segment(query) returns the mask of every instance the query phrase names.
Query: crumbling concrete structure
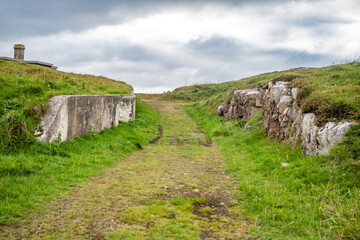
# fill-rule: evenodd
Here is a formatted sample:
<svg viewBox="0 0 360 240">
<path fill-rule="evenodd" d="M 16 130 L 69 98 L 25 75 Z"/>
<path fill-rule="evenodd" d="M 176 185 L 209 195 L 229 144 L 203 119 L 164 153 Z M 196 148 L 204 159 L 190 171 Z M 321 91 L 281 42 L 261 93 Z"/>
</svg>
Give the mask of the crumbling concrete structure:
<svg viewBox="0 0 360 240">
<path fill-rule="evenodd" d="M 130 96 L 122 97 L 118 95 L 60 95 L 49 99 L 50 107 L 46 115 L 42 120 L 40 126 L 35 133 L 42 142 L 51 142 L 55 140 L 64 141 L 81 136 L 91 131 L 99 131 L 112 126 L 117 126 L 121 122 L 127 122 L 135 119 L 135 114 L 136 96 Z"/>
</svg>

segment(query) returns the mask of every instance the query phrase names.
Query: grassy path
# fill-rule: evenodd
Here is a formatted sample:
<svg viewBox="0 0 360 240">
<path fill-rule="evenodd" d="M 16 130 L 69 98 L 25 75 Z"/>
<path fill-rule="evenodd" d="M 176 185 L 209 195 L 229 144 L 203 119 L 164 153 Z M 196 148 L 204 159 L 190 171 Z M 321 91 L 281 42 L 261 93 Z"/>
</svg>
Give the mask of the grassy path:
<svg viewBox="0 0 360 240">
<path fill-rule="evenodd" d="M 0 226 L 0 238 L 51 239 L 204 239 L 208 238 L 217 239 L 245 239 L 248 226 L 246 220 L 241 217 L 241 208 L 233 198 L 236 193 L 236 183 L 223 172 L 224 167 L 217 148 L 207 139 L 202 135 L 196 124 L 186 113 L 182 105 L 170 102 L 152 101 L 151 105 L 160 112 L 162 136 L 142 151 L 135 153 L 107 171 L 105 174 L 77 187 L 67 196 L 49 203 L 44 211 L 33 215 L 29 223 L 21 226 Z"/>
</svg>

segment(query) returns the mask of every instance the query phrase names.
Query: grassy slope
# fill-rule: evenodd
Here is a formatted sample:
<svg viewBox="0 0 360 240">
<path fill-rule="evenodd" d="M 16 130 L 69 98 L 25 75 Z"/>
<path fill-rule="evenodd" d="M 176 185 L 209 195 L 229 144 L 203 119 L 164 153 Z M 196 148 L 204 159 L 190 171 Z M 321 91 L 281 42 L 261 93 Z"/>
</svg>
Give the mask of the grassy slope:
<svg viewBox="0 0 360 240">
<path fill-rule="evenodd" d="M 0 60 L 0 196 L 0 224 L 7 224 L 21 219 L 49 199 L 58 194 L 65 188 L 78 182 L 98 172 L 105 167 L 118 161 L 125 156 L 147 144 L 149 140 L 156 135 L 157 127 L 157 115 L 145 104 L 138 100 L 136 112 L 136 120 L 129 123 L 121 123 L 118 127 L 98 133 L 91 133 L 83 137 L 62 143 L 54 143 L 45 145 L 38 142 L 32 134 L 37 126 L 40 118 L 46 111 L 48 99 L 55 95 L 64 94 L 110 94 L 131 95 L 132 87 L 125 83 L 101 77 L 60 72 L 53 69 L 21 63 Z"/>
<path fill-rule="evenodd" d="M 35 139 L 32 134 L 39 123 L 39 119 L 47 110 L 47 103 L 50 98 L 55 95 L 68 94 L 68 95 L 79 94 L 111 94 L 128 95 L 132 92 L 132 87 L 124 82 L 116 81 L 107 78 L 61 72 L 49 68 L 22 63 L 0 60 L 0 137 L 0 152 L 18 150 L 35 143 Z"/>
<path fill-rule="evenodd" d="M 23 149 L 20 153 L 14 153 L 5 155 L 0 153 L 0 224 L 7 224 L 15 222 L 28 216 L 30 212 L 37 208 L 50 199 L 59 194 L 68 187 L 75 185 L 79 182 L 83 181 L 90 176 L 97 174 L 104 168 L 117 162 L 134 151 L 141 149 L 148 144 L 149 140 L 156 136 L 157 128 L 157 115 L 146 105 L 142 101 L 138 101 L 136 109 L 136 120 L 128 123 L 122 123 L 117 127 L 105 130 L 100 133 L 89 133 L 83 137 L 60 143 L 56 142 L 46 145 L 33 145 L 27 149 Z"/>
<path fill-rule="evenodd" d="M 235 181 L 239 181 L 239 188 L 241 192 L 236 198 L 241 202 L 246 214 L 250 215 L 257 228 L 252 229 L 252 233 L 264 239 L 360 239 L 360 210 L 359 206 L 360 198 L 360 153 L 359 149 L 360 139 L 360 126 L 355 127 L 351 130 L 342 144 L 332 150 L 331 155 L 307 157 L 303 156 L 299 147 L 294 150 L 290 145 L 278 143 L 266 137 L 261 126 L 261 113 L 247 123 L 253 127 L 246 131 L 242 129 L 241 122 L 228 121 L 207 112 L 197 103 L 187 111 L 216 143 L 224 155 L 227 171 L 233 175 Z M 290 163 L 288 167 L 281 166 L 283 162 Z"/>
<path fill-rule="evenodd" d="M 279 72 L 267 73 L 235 81 L 218 84 L 211 84 L 197 85 L 179 88 L 162 96 L 165 99 L 175 100 L 194 101 L 204 100 L 203 107 L 210 112 L 215 113 L 218 106 L 225 102 L 231 101 L 233 91 L 237 89 L 260 87 L 275 79 L 280 80 L 291 81 L 291 85 L 300 87 L 301 108 L 306 112 L 315 112 L 322 120 L 333 119 L 351 119 L 360 120 L 360 62 L 355 62 L 347 64 L 331 66 L 323 68 L 297 69 Z"/>
<path fill-rule="evenodd" d="M 273 79 L 287 72 L 274 72 L 272 73 L 267 73 L 252 77 L 242 79 L 237 81 L 233 81 L 216 84 L 200 84 L 178 88 L 171 92 L 168 92 L 162 95 L 161 98 L 167 100 L 175 100 L 188 101 L 192 102 L 197 101 L 208 99 L 214 99 L 220 104 L 224 101 L 231 99 L 231 96 L 234 90 L 239 89 L 252 87 L 254 88 L 259 87 L 265 84 L 270 80 L 267 79 Z"/>
<path fill-rule="evenodd" d="M 247 131 L 242 130 L 241 122 L 228 121 L 222 118 L 215 116 L 216 108 L 225 101 L 230 101 L 233 90 L 241 88 L 250 88 L 263 85 L 274 79 L 290 81 L 290 85 L 300 87 L 300 105 L 304 112 L 314 112 L 322 121 L 347 119 L 359 121 L 360 117 L 360 63 L 354 63 L 317 69 L 299 69 L 295 71 L 274 72 L 240 80 L 236 82 L 225 83 L 221 85 L 213 96 L 208 98 L 207 87 L 216 88 L 216 85 L 205 85 L 186 87 L 167 94 L 164 98 L 187 100 L 178 96 L 186 96 L 189 100 L 197 88 L 195 100 L 203 99 L 188 110 L 189 112 L 220 147 L 225 157 L 227 168 L 240 183 L 242 194 L 238 196 L 248 214 L 252 215 L 258 227 L 253 231 L 263 237 L 295 239 L 343 238 L 360 239 L 360 211 L 359 207 L 360 195 L 360 129 L 359 125 L 352 128 L 345 139 L 326 156 L 303 157 L 299 146 L 294 150 L 289 145 L 277 143 L 271 139 L 267 139 L 261 127 L 261 114 L 254 118 L 249 123 L 253 128 Z M 281 162 L 289 162 L 291 167 L 282 167 Z"/>
</svg>

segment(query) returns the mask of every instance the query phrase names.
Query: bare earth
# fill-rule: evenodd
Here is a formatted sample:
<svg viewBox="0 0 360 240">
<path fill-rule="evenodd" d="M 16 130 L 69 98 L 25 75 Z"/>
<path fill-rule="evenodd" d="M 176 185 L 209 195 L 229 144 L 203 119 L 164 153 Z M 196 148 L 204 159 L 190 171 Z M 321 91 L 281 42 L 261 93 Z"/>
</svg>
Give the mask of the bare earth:
<svg viewBox="0 0 360 240">
<path fill-rule="evenodd" d="M 149 102 L 161 115 L 161 125 L 159 129 L 159 137 L 150 145 L 143 150 L 135 153 L 101 175 L 70 190 L 69 194 L 65 197 L 54 200 L 47 205 L 42 212 L 33 215 L 26 225 L 1 227 L 0 238 L 9 239 L 248 239 L 246 232 L 250 226 L 241 214 L 241 207 L 234 199 L 234 194 L 238 194 L 236 190 L 236 183 L 224 171 L 224 167 L 217 147 L 201 133 L 195 122 L 187 115 L 182 105 L 177 103 L 158 101 Z"/>
</svg>

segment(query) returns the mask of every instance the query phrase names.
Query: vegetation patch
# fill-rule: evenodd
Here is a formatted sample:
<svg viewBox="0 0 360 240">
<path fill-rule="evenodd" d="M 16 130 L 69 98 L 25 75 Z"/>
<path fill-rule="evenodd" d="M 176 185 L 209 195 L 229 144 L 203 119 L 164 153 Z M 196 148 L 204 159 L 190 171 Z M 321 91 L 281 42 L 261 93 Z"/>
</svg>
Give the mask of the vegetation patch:
<svg viewBox="0 0 360 240">
<path fill-rule="evenodd" d="M 360 198 L 359 143 L 360 137 L 359 126 L 354 126 L 347 134 L 344 140 L 326 156 L 318 156 L 306 157 L 302 155 L 300 145 L 293 149 L 290 145 L 278 143 L 273 140 L 266 138 L 261 122 L 261 113 L 257 115 L 246 124 L 253 127 L 245 130 L 234 121 L 227 121 L 222 118 L 206 112 L 202 107 L 203 102 L 195 104 L 188 109 L 189 113 L 220 148 L 225 157 L 227 171 L 239 182 L 238 186 L 241 192 L 235 197 L 244 208 L 245 213 L 250 215 L 253 223 L 258 226 L 252 229 L 253 234 L 262 238 L 300 239 L 318 239 L 322 238 L 335 239 L 360 239 L 360 210 L 359 206 Z M 215 134 L 213 129 L 227 129 L 230 134 Z"/>
<path fill-rule="evenodd" d="M 10 224 L 21 220 L 27 217 L 32 212 L 49 200 L 60 194 L 63 190 L 75 185 L 91 176 L 101 173 L 101 170 L 108 166 L 118 162 L 126 156 L 135 151 L 142 149 L 156 134 L 158 122 L 156 114 L 146 104 L 141 101 L 137 101 L 136 112 L 136 120 L 126 123 L 122 123 L 117 127 L 106 129 L 99 133 L 91 133 L 79 138 L 64 142 L 54 142 L 50 144 L 42 144 L 36 143 L 27 148 L 23 148 L 20 152 L 9 154 L 0 154 L 0 224 Z M 22 121 L 15 115 L 11 126 L 17 126 L 11 131 L 27 131 Z M 18 135 L 24 137 L 23 141 L 31 141 L 31 138 L 27 139 L 28 135 L 24 134 Z"/>
<path fill-rule="evenodd" d="M 279 81 L 288 82 L 290 82 L 295 79 L 298 78 L 302 79 L 304 77 L 302 76 L 290 74 L 282 74 L 284 75 L 280 75 L 280 76 L 273 79 L 272 78 L 272 83 L 275 83 Z"/>
<path fill-rule="evenodd" d="M 127 236 L 140 236 L 144 239 L 166 239 L 170 238 L 175 239 L 196 239 L 200 234 L 201 230 L 197 224 L 193 224 L 193 221 L 196 221 L 196 217 L 192 213 L 193 206 L 192 203 L 197 201 L 196 199 L 186 198 L 175 198 L 169 201 L 158 200 L 153 202 L 148 205 L 137 206 L 126 209 L 124 213 L 120 216 L 120 220 L 125 223 L 132 228 L 126 229 L 121 228 L 108 234 L 106 238 L 109 239 L 123 239 Z"/>
</svg>

